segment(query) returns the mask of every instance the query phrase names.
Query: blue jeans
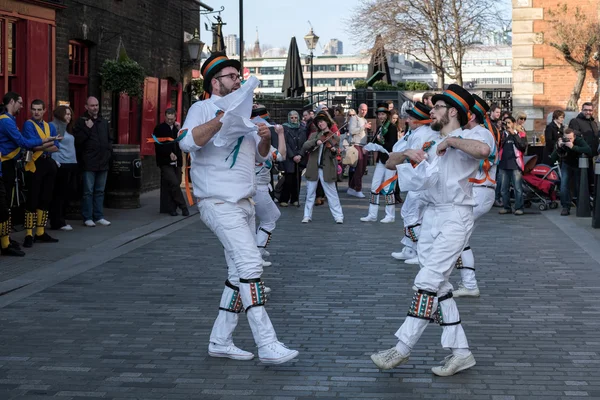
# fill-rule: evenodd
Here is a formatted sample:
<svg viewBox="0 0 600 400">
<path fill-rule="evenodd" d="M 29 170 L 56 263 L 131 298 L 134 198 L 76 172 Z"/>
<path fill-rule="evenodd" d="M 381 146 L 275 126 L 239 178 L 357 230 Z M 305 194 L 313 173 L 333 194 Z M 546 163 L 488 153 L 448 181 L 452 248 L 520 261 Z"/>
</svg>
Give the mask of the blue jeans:
<svg viewBox="0 0 600 400">
<path fill-rule="evenodd" d="M 495 196 L 495 200 L 497 201 L 501 201 L 502 199 L 502 174 L 501 174 L 499 169 L 497 169 L 496 180 Z"/>
<path fill-rule="evenodd" d="M 108 171 L 83 171 L 83 195 L 81 205 L 82 216 L 84 221 L 90 220 L 97 221 L 104 218 L 103 211 L 104 193 L 107 176 Z"/>
<path fill-rule="evenodd" d="M 580 178 L 580 170 L 576 167 L 572 167 L 568 165 L 563 161 L 561 164 L 561 176 L 560 196 L 561 204 L 562 208 L 570 209 L 572 200 L 570 186 L 571 188 L 571 180 L 574 179 L 575 195 L 578 196 L 579 194 Z"/>
<path fill-rule="evenodd" d="M 508 170 L 500 169 L 499 172 L 501 177 L 502 187 L 502 193 L 503 207 L 507 210 L 511 210 L 510 195 L 510 190 L 511 182 L 514 189 L 515 197 L 515 203 L 514 210 L 523 210 L 524 205 L 523 198 L 522 179 L 522 175 L 521 171 L 517 169 L 513 170 Z"/>
</svg>

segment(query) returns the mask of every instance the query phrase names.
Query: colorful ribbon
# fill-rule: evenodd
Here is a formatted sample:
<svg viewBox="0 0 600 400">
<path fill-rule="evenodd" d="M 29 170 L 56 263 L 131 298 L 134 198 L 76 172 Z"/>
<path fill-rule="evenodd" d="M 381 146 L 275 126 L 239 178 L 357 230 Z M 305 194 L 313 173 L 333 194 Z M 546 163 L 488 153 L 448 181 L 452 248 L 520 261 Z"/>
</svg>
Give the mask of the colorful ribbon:
<svg viewBox="0 0 600 400">
<path fill-rule="evenodd" d="M 237 143 L 234 148 L 226 158 L 225 161 L 229 161 L 228 160 L 233 154 L 232 162 L 230 166 L 230 170 L 235 165 L 240 149 L 242 143 L 244 139 L 244 136 L 242 136 L 238 138 Z"/>
<path fill-rule="evenodd" d="M 176 139 L 174 139 L 170 137 L 162 137 L 158 138 L 153 134 L 152 133 L 152 138 L 147 138 L 147 143 L 151 143 L 164 144 L 163 142 L 178 142 L 182 140 L 187 134 L 188 133 L 188 129 L 183 129 L 179 131 L 179 134 Z"/>
</svg>

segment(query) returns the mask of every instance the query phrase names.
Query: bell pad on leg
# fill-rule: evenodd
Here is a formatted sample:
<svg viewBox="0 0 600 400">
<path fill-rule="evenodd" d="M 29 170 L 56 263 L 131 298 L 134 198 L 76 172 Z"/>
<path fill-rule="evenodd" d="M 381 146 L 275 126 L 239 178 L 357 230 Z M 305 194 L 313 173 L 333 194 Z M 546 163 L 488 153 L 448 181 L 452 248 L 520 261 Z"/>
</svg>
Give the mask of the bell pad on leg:
<svg viewBox="0 0 600 400">
<path fill-rule="evenodd" d="M 27 229 L 32 229 L 35 227 L 36 223 L 36 213 L 25 211 L 25 215 L 24 228 Z"/>
<path fill-rule="evenodd" d="M 421 319 L 432 320 L 433 312 L 435 301 L 437 294 L 433 292 L 430 292 L 425 290 L 419 289 L 414 295 L 410 308 L 407 315 L 413 317 Z"/>
<path fill-rule="evenodd" d="M 405 236 L 415 243 L 418 242 L 418 233 L 415 229 L 421 225 L 422 224 L 416 224 L 404 228 L 404 230 Z"/>
<path fill-rule="evenodd" d="M 392 192 L 392 194 L 385 195 L 385 199 L 386 205 L 395 205 L 396 201 L 395 196 Z"/>
<path fill-rule="evenodd" d="M 370 204 L 379 205 L 379 194 L 374 192 L 371 192 L 370 203 Z"/>
<path fill-rule="evenodd" d="M 460 318 L 458 321 L 445 321 L 444 318 L 443 306 L 443 302 L 452 298 L 453 296 L 452 292 L 450 292 L 444 296 L 443 296 L 438 299 L 438 305 L 436 313 L 435 313 L 433 322 L 437 323 L 441 326 L 450 326 L 457 325 L 461 324 Z"/>
<path fill-rule="evenodd" d="M 222 299 L 222 303 L 219 309 L 225 311 L 238 314 L 242 311 L 243 307 L 242 300 L 239 291 L 239 287 L 237 287 L 232 284 L 227 280 L 225 283 L 226 287 L 231 290 L 224 289 L 228 291 L 227 296 Z"/>
<path fill-rule="evenodd" d="M 259 227 L 259 231 L 261 231 L 267 234 L 267 240 L 264 246 L 257 246 L 257 247 L 266 249 L 270 243 L 272 238 L 272 232 L 268 231 L 265 229 L 261 227 Z"/>
<path fill-rule="evenodd" d="M 38 210 L 37 215 L 36 223 L 36 227 L 38 227 L 42 228 L 46 226 L 48 220 L 49 212 L 45 210 Z"/>
<path fill-rule="evenodd" d="M 459 256 L 455 264 L 455 268 L 458 269 L 462 269 L 464 268 L 462 258 L 463 257 Z"/>
<path fill-rule="evenodd" d="M 267 297 L 265 291 L 265 287 L 263 282 L 261 278 L 247 279 L 240 278 L 240 283 L 249 285 L 250 291 L 251 300 L 251 304 L 244 304 L 246 313 L 251 307 L 262 306 L 266 305 Z"/>
</svg>

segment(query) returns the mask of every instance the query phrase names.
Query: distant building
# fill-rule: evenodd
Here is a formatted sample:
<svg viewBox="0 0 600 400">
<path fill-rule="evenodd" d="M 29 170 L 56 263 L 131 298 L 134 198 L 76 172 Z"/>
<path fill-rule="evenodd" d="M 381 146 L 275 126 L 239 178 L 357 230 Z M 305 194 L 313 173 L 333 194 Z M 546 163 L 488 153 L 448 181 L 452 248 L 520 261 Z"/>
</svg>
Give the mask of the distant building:
<svg viewBox="0 0 600 400">
<path fill-rule="evenodd" d="M 226 48 L 226 53 L 228 57 L 234 57 L 239 56 L 240 52 L 240 41 L 237 35 L 235 34 L 232 34 L 225 36 L 224 40 Z"/>
<path fill-rule="evenodd" d="M 330 39 L 330 40 L 326 45 L 323 51 L 323 55 L 342 55 L 343 53 L 343 42 L 337 39 Z"/>
</svg>

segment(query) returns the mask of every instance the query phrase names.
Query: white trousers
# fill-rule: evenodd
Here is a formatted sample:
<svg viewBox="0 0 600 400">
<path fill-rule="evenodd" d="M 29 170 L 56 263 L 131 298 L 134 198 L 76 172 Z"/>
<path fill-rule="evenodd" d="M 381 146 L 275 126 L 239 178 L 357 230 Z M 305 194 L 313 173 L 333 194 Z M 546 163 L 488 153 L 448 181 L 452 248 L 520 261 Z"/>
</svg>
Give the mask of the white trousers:
<svg viewBox="0 0 600 400">
<path fill-rule="evenodd" d="M 318 173 L 319 179 L 326 195 L 330 211 L 335 220 L 343 220 L 344 217 L 341 205 L 334 182 L 325 182 L 323 175 L 323 170 L 319 168 Z M 307 190 L 304 213 L 304 218 L 312 219 L 312 215 L 316 194 L 316 190 L 318 185 L 318 181 L 307 181 L 306 190 Z"/>
<path fill-rule="evenodd" d="M 468 242 L 473 225 L 473 214 L 472 207 L 468 206 L 443 205 L 435 206 L 427 205 L 424 212 L 421 232 L 418 243 L 418 255 L 421 268 L 414 281 L 415 286 L 427 296 L 427 292 L 433 300 L 433 307 L 424 309 L 424 314 L 422 318 L 409 315 L 396 333 L 396 337 L 411 349 L 415 345 L 428 324 L 429 320 L 436 312 L 443 317 L 443 331 L 441 339 L 441 343 L 444 348 L 459 349 L 468 349 L 468 342 L 460 321 L 460 316 L 454 299 L 450 297 L 445 299 L 438 304 L 438 300 L 449 294 L 453 288 L 449 281 L 450 275 L 459 256 Z M 423 294 L 415 293 L 411 309 L 413 308 L 415 299 L 421 299 Z"/>
<path fill-rule="evenodd" d="M 270 241 L 271 235 L 275 228 L 277 222 L 281 215 L 281 212 L 272 199 L 269 193 L 269 189 L 268 185 L 258 185 L 256 188 L 256 193 L 253 198 L 255 202 L 255 213 L 259 223 L 256 232 L 256 238 L 257 246 L 261 248 L 266 248 Z"/>
<path fill-rule="evenodd" d="M 478 287 L 475 272 L 475 261 L 473 251 L 468 244 L 466 248 L 463 252 L 458 263 L 457 268 L 460 272 L 463 286 L 468 289 L 474 289 Z M 476 205 L 473 210 L 474 220 L 475 222 L 492 209 L 495 198 L 495 189 L 479 186 L 473 186 L 473 195 L 476 202 Z M 475 223 L 473 229 L 474 229 L 476 225 Z"/>
<path fill-rule="evenodd" d="M 231 303 L 239 295 L 245 309 L 253 305 L 252 284 L 239 281 L 261 278 L 263 270 L 262 265 L 263 261 L 255 240 L 255 214 L 254 207 L 250 199 L 243 199 L 236 203 L 232 203 L 217 199 L 210 198 L 201 200 L 198 205 L 201 219 L 212 232 L 217 236 L 224 248 L 225 256 L 228 268 L 228 282 L 238 290 L 225 286 L 221 299 L 219 312 L 212 329 L 210 341 L 222 345 L 233 344 L 232 335 L 238 323 L 238 312 L 222 310 L 234 308 Z M 255 306 L 247 310 L 248 321 L 252 331 L 254 339 L 258 347 L 277 341 L 277 336 L 266 311 L 263 306 Z"/>
<path fill-rule="evenodd" d="M 378 161 L 375 168 L 371 185 L 371 193 L 368 217 L 376 219 L 378 215 L 380 195 L 383 195 L 385 200 L 385 209 L 386 217 L 395 218 L 395 203 L 394 188 L 397 183 L 395 181 L 385 186 L 379 191 L 377 191 L 382 183 L 393 177 L 396 173 L 396 171 L 388 170 L 383 163 Z"/>
<path fill-rule="evenodd" d="M 401 209 L 401 214 L 404 226 L 404 234 L 401 243 L 415 250 L 417 250 L 418 237 L 421 229 L 420 225 L 422 221 L 424 208 L 425 205 L 421 199 L 418 192 L 408 192 L 408 193 Z"/>
</svg>

